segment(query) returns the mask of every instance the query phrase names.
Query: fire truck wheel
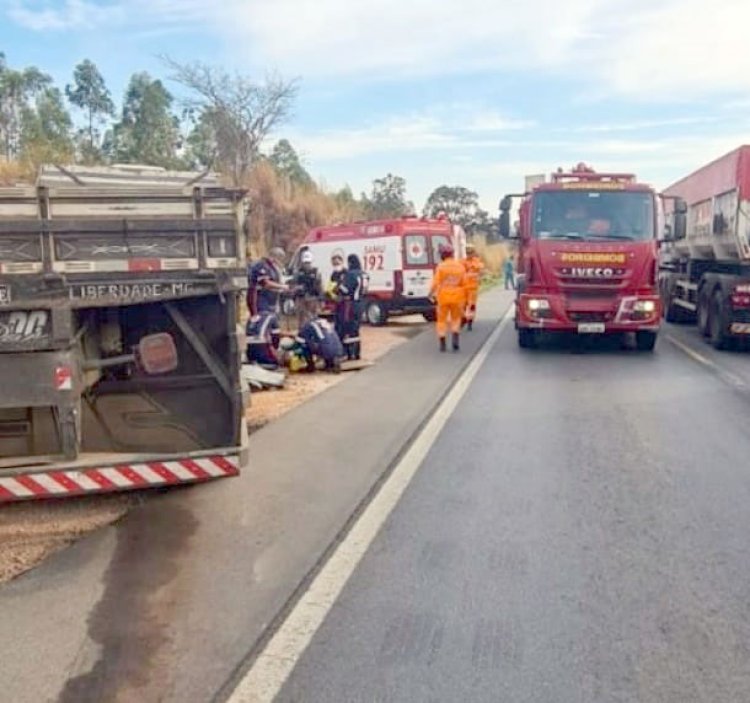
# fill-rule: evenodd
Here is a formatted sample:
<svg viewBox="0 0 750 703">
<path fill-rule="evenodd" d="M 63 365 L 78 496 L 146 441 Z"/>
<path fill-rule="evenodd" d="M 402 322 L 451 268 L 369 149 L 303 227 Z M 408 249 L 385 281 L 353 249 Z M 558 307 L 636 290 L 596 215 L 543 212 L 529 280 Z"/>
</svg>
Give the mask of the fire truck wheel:
<svg viewBox="0 0 750 703">
<path fill-rule="evenodd" d="M 520 328 L 517 330 L 518 334 L 518 344 L 521 349 L 535 349 L 538 345 L 538 335 L 537 330 L 525 328 Z"/>
<path fill-rule="evenodd" d="M 382 326 L 386 324 L 388 317 L 387 308 L 383 302 L 376 300 L 368 300 L 365 310 L 365 316 L 368 323 L 373 326 Z"/>
<path fill-rule="evenodd" d="M 650 352 L 654 350 L 657 338 L 657 333 L 648 331 L 640 331 L 636 333 L 636 347 L 638 351 Z"/>
</svg>

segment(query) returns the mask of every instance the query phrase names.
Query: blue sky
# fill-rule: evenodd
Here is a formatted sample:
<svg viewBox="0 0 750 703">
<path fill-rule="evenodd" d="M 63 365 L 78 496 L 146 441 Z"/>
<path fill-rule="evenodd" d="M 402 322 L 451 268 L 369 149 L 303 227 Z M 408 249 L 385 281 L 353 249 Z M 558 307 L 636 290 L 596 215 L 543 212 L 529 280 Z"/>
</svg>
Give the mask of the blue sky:
<svg viewBox="0 0 750 703">
<path fill-rule="evenodd" d="M 406 177 L 410 196 L 420 208 L 430 191 L 441 184 L 462 185 L 477 191 L 484 207 L 493 211 L 504 192 L 521 190 L 524 175 L 546 172 L 584 160 L 601 169 L 634 171 L 644 180 L 662 188 L 701 164 L 750 139 L 750 53 L 746 48 L 750 14 L 749 0 L 628 0 L 463 0 L 449 3 L 438 0 L 0 0 L 0 48 L 13 66 L 37 64 L 64 86 L 77 62 L 86 57 L 98 64 L 118 102 L 129 75 L 141 69 L 162 77 L 166 74 L 156 55 L 167 54 L 180 61 L 201 60 L 260 77 L 271 69 L 301 82 L 293 117 L 275 136 L 289 138 L 302 155 L 309 171 L 332 188 L 348 183 L 356 192 L 368 190 L 373 179 L 390 171 Z"/>
</svg>

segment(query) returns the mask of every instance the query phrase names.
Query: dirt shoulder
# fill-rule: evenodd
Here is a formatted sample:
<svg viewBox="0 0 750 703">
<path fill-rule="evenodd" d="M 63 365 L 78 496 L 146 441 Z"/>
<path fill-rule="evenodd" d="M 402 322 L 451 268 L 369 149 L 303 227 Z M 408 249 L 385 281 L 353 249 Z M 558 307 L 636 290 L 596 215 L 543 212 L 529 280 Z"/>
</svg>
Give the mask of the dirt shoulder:
<svg viewBox="0 0 750 703">
<path fill-rule="evenodd" d="M 125 516 L 130 508 L 148 499 L 149 492 L 135 492 L 126 494 L 86 497 L 56 501 L 38 501 L 8 505 L 0 508 L 0 582 L 9 580 L 32 568 L 49 556 L 90 532 L 113 523 Z M 284 389 L 255 393 L 247 415 L 248 429 L 255 431 L 335 384 L 344 382 L 353 372 L 336 375 L 319 372 L 315 374 L 290 374 Z M 374 362 L 392 349 L 417 334 L 426 327 L 420 315 L 395 320 L 386 327 L 378 328 L 362 327 L 363 360 Z"/>
</svg>

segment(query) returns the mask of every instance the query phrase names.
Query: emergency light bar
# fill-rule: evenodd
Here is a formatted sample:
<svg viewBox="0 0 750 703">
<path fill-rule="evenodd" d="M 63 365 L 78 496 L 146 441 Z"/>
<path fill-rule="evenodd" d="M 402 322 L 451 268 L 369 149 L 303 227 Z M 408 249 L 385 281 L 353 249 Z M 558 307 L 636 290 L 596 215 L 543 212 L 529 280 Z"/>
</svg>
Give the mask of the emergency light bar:
<svg viewBox="0 0 750 703">
<path fill-rule="evenodd" d="M 551 175 L 553 183 L 562 183 L 566 181 L 591 182 L 635 183 L 636 178 L 634 174 L 616 173 L 598 173 L 592 168 L 582 163 L 578 163 L 570 172 L 564 172 L 561 168 L 556 172 Z"/>
</svg>

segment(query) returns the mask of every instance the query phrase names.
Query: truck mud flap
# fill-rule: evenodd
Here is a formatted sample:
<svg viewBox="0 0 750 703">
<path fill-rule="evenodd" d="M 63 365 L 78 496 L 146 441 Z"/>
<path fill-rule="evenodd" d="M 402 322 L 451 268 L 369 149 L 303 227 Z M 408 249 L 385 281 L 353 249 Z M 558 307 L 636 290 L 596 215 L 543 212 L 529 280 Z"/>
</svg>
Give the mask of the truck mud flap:
<svg viewBox="0 0 750 703">
<path fill-rule="evenodd" d="M 90 467 L 49 469 L 15 473 L 10 476 L 0 476 L 0 504 L 4 503 L 29 500 L 59 498 L 126 491 L 206 482 L 214 479 L 237 476 L 241 465 L 241 454 L 213 455 L 127 463 L 105 464 Z"/>
</svg>

